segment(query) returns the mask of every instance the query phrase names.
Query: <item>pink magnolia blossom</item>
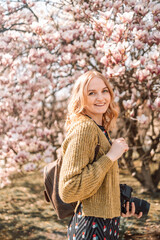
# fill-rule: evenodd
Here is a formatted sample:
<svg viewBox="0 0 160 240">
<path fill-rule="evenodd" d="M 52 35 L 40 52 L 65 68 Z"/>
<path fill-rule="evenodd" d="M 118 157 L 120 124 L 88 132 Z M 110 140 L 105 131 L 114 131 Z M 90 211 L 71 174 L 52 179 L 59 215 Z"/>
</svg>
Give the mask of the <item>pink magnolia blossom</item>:
<svg viewBox="0 0 160 240">
<path fill-rule="evenodd" d="M 119 53 L 121 52 L 115 51 L 113 53 L 112 51 L 111 62 L 117 64 L 121 61 L 122 61 L 122 54 Z"/>
<path fill-rule="evenodd" d="M 6 77 L 1 76 L 0 79 L 0 83 L 5 85 L 9 83 L 9 79 Z"/>
<path fill-rule="evenodd" d="M 37 58 L 38 54 L 36 50 L 37 49 L 30 49 L 29 56 L 28 54 L 28 59 L 31 61 Z"/>
<path fill-rule="evenodd" d="M 118 42 L 117 47 L 116 47 L 118 51 L 122 54 L 126 53 L 125 52 L 130 50 L 129 43 L 125 41 L 121 42 Z"/>
<path fill-rule="evenodd" d="M 37 164 L 33 163 L 28 163 L 23 166 L 25 167 L 23 167 L 26 172 L 34 171 L 37 167 Z"/>
<path fill-rule="evenodd" d="M 134 8 L 135 12 L 138 13 L 139 13 L 144 16 L 148 11 L 148 9 L 143 6 L 145 5 L 141 4 L 136 4 Z"/>
<path fill-rule="evenodd" d="M 147 30 L 151 30 L 154 26 L 153 22 L 149 21 L 146 21 L 145 23 L 145 27 Z"/>
<path fill-rule="evenodd" d="M 125 109 L 131 109 L 133 106 L 133 101 L 131 100 L 123 100 L 123 102 L 122 102 Z"/>
<path fill-rule="evenodd" d="M 108 45 L 105 41 L 101 41 L 97 40 L 96 46 L 98 50 L 100 50 L 104 48 L 105 48 L 105 51 L 109 51 L 108 46 Z"/>
<path fill-rule="evenodd" d="M 159 14 L 157 15 L 155 17 L 155 14 L 153 18 L 154 22 L 158 23 L 157 24 L 157 27 L 159 27 L 160 23 L 159 25 L 160 18 Z"/>
<path fill-rule="evenodd" d="M 136 73 L 136 75 L 139 81 L 141 82 L 145 80 L 149 75 L 150 74 L 149 70 L 145 69 L 141 70 L 138 69 Z"/>
<path fill-rule="evenodd" d="M 160 12 L 160 3 L 159 3 L 155 5 L 154 5 L 152 9 L 152 13 L 155 15 L 159 14 Z"/>
<path fill-rule="evenodd" d="M 63 54 L 62 58 L 65 63 L 68 64 L 71 62 L 72 57 L 71 53 L 67 53 Z"/>
<path fill-rule="evenodd" d="M 114 70 L 110 67 L 107 68 L 107 73 L 106 73 L 108 77 L 113 77 L 114 75 Z"/>
<path fill-rule="evenodd" d="M 78 61 L 78 65 L 83 68 L 85 65 L 86 67 L 86 63 L 85 59 L 82 59 Z"/>
<path fill-rule="evenodd" d="M 91 48 L 90 47 L 90 42 L 88 41 L 86 42 L 81 43 L 81 49 L 84 50 Z"/>
<path fill-rule="evenodd" d="M 48 157 L 44 157 L 44 161 L 45 163 L 49 163 L 54 161 L 53 156 L 46 156 Z"/>
<path fill-rule="evenodd" d="M 102 26 L 100 26 L 99 21 L 95 18 L 94 17 L 91 19 L 93 28 L 96 32 L 100 32 L 102 30 Z"/>
<path fill-rule="evenodd" d="M 146 67 L 147 71 L 148 69 L 153 75 L 153 73 L 157 73 L 158 67 L 157 69 L 157 65 L 152 63 L 153 62 L 149 62 L 149 63 Z"/>
<path fill-rule="evenodd" d="M 5 9 L 1 6 L 0 7 L 0 14 L 4 13 Z"/>
<path fill-rule="evenodd" d="M 149 33 L 145 30 L 138 30 L 136 33 L 136 39 L 137 39 L 143 42 L 146 42 L 148 34 Z"/>
<path fill-rule="evenodd" d="M 140 60 L 138 60 L 134 59 L 130 64 L 131 68 L 137 68 L 140 64 Z"/>
<path fill-rule="evenodd" d="M 148 108 L 152 109 L 152 103 L 150 99 L 148 99 L 146 103 L 146 104 Z"/>
<path fill-rule="evenodd" d="M 5 66 L 9 65 L 13 62 L 12 55 L 11 55 L 8 53 L 7 53 L 3 55 L 3 59 L 2 57 L 1 63 Z"/>
<path fill-rule="evenodd" d="M 106 55 L 105 55 L 101 58 L 100 62 L 106 66 L 108 66 L 110 61 L 109 62 L 109 57 Z"/>
<path fill-rule="evenodd" d="M 134 46 L 138 49 L 140 49 L 144 48 L 144 44 L 140 41 L 139 40 L 135 40 Z"/>
<path fill-rule="evenodd" d="M 154 32 L 153 33 L 153 37 L 156 41 L 157 40 L 158 45 L 160 42 L 160 31 L 156 31 Z"/>
<path fill-rule="evenodd" d="M 113 2 L 111 1 L 107 1 L 109 0 L 105 1 L 105 4 L 106 8 L 110 8 L 108 9 L 112 8 L 113 4 Z"/>
<path fill-rule="evenodd" d="M 125 67 L 124 66 L 122 67 L 117 65 L 113 68 L 111 68 L 109 67 L 107 71 L 107 76 L 111 77 L 116 76 L 120 76 L 124 74 L 125 72 Z"/>
<path fill-rule="evenodd" d="M 126 23 L 130 23 L 132 21 L 134 14 L 134 12 L 126 12 L 123 14 L 118 13 L 117 15 L 121 21 L 121 22 Z"/>
<path fill-rule="evenodd" d="M 4 50 L 7 49 L 7 43 L 5 41 L 1 41 L 0 48 L 0 49 Z"/>
<path fill-rule="evenodd" d="M 144 65 L 146 61 L 146 57 L 142 56 L 140 58 L 140 62 L 143 66 Z"/>
<path fill-rule="evenodd" d="M 154 105 L 157 111 L 159 111 L 160 109 L 160 97 L 157 97 L 154 102 Z"/>
<path fill-rule="evenodd" d="M 124 35 L 126 28 L 125 24 L 119 24 L 115 26 L 115 30 L 113 34 L 112 33 L 112 37 L 113 41 L 114 41 L 118 43 L 120 43 L 120 41 L 119 41 L 122 36 L 123 35 Z"/>
<path fill-rule="evenodd" d="M 146 115 L 142 114 L 141 116 L 137 116 L 137 121 L 142 124 L 146 124 L 148 120 L 148 117 Z"/>
<path fill-rule="evenodd" d="M 24 151 L 22 151 L 20 152 L 15 156 L 14 160 L 15 162 L 24 163 L 26 162 L 27 159 L 28 161 L 29 155 L 30 154 Z"/>
<path fill-rule="evenodd" d="M 86 33 L 88 37 L 91 36 L 92 36 L 93 32 L 93 30 L 91 29 L 86 29 Z"/>
<path fill-rule="evenodd" d="M 71 44 L 68 44 L 68 45 L 64 47 L 64 51 L 67 52 L 71 52 L 71 53 L 75 52 L 76 48 L 77 47 Z"/>
<path fill-rule="evenodd" d="M 149 57 L 154 61 L 157 61 L 160 55 L 160 53 L 159 52 L 155 50 L 155 51 L 149 53 Z"/>
<path fill-rule="evenodd" d="M 118 34 L 116 33 L 118 32 L 114 32 L 112 35 L 112 40 L 117 43 L 120 41 L 121 36 Z"/>
<path fill-rule="evenodd" d="M 38 72 L 42 75 L 48 74 L 47 73 L 47 69 L 44 63 L 44 60 L 40 61 L 36 60 L 37 64 L 37 67 L 39 63 L 39 65 Z M 43 85 L 40 85 L 36 84 L 38 85 L 34 84 L 33 83 L 32 88 L 36 89 L 35 90 L 41 86 Z"/>
<path fill-rule="evenodd" d="M 4 42 L 6 42 L 8 44 L 11 42 L 12 38 L 12 37 L 8 35 L 9 36 L 5 36 L 2 38 Z"/>
<path fill-rule="evenodd" d="M 72 11 L 72 7 L 70 6 L 64 6 L 64 10 L 67 12 Z"/>
<path fill-rule="evenodd" d="M 160 65 L 157 66 L 157 72 L 156 70 L 157 75 L 160 75 Z"/>
<path fill-rule="evenodd" d="M 105 26 L 104 27 L 104 31 L 105 31 L 107 36 L 111 36 L 112 33 L 114 28 L 114 22 L 112 20 L 108 20 Z"/>
<path fill-rule="evenodd" d="M 0 173 L 1 177 L 0 178 L 0 188 L 4 188 L 6 186 L 11 184 L 11 180 L 7 177 L 9 176 L 3 175 L 5 176 L 1 175 L 1 171 Z"/>
<path fill-rule="evenodd" d="M 113 10 L 113 8 L 112 8 L 108 11 L 103 12 L 99 11 L 100 15 L 102 16 L 107 20 L 111 17 Z"/>
<path fill-rule="evenodd" d="M 33 22 L 31 26 L 31 27 L 33 30 L 35 32 L 39 35 L 43 35 L 44 33 L 43 24 L 37 22 Z"/>
<path fill-rule="evenodd" d="M 122 6 L 122 1 L 120 0 L 118 0 L 113 3 L 113 7 L 117 10 Z"/>
<path fill-rule="evenodd" d="M 60 38 L 60 34 L 57 30 L 56 32 L 54 32 L 52 36 L 55 41 L 58 41 Z"/>
<path fill-rule="evenodd" d="M 97 19 L 93 17 L 92 20 L 94 20 L 94 21 L 97 25 L 101 25 L 103 28 L 105 26 L 107 22 L 103 15 L 100 15 L 99 19 L 97 21 Z"/>
<path fill-rule="evenodd" d="M 118 26 L 116 26 L 116 33 L 121 36 L 121 35 L 125 33 L 126 28 L 125 24 L 118 24 Z"/>
</svg>

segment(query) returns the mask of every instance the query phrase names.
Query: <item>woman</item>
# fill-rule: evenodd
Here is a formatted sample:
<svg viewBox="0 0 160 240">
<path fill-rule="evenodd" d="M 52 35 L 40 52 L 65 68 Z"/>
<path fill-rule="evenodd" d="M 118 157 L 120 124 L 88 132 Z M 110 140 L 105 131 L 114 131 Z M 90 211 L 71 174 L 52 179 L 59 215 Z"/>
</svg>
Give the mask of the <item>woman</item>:
<svg viewBox="0 0 160 240">
<path fill-rule="evenodd" d="M 66 125 L 68 132 L 62 146 L 63 152 L 63 161 L 60 175 L 59 190 L 60 196 L 64 202 L 68 203 L 78 201 L 77 207 L 68 227 L 68 239 L 73 240 L 85 239 L 87 240 L 94 239 L 92 240 L 119 239 L 119 224 L 121 212 L 120 199 L 118 160 L 124 152 L 128 151 L 128 146 L 126 142 L 123 138 L 118 138 L 112 144 L 108 134 L 108 130 L 112 129 L 118 115 L 114 101 L 113 90 L 105 77 L 100 73 L 96 71 L 88 71 L 77 80 L 74 87 L 68 108 L 68 115 Z M 129 204 L 128 202 L 126 207 L 127 213 L 121 215 L 124 217 L 135 215 L 135 207 L 133 202 L 131 211 L 129 213 Z M 93 161 L 95 153 L 95 148 L 99 142 L 100 147 L 95 161 Z M 141 212 L 137 217 L 142 217 Z"/>
</svg>

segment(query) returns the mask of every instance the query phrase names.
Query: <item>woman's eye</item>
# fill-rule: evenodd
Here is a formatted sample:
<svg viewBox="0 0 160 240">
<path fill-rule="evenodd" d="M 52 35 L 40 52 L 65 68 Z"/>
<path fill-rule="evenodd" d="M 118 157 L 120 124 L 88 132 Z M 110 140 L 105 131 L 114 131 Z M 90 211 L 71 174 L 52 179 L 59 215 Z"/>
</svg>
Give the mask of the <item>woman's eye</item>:
<svg viewBox="0 0 160 240">
<path fill-rule="evenodd" d="M 93 95 L 94 93 L 95 92 L 90 92 L 89 95 Z"/>
<path fill-rule="evenodd" d="M 108 91 L 110 90 L 107 89 L 103 90 L 103 92 L 110 92 Z"/>
</svg>

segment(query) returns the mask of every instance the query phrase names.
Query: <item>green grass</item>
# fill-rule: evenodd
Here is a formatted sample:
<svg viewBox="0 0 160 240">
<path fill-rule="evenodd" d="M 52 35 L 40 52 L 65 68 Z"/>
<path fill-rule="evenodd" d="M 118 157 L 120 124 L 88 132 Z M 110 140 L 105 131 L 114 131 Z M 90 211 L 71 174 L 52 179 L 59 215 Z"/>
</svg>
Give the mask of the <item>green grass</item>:
<svg viewBox="0 0 160 240">
<path fill-rule="evenodd" d="M 69 218 L 64 220 L 58 220 L 56 215 L 53 210 L 51 205 L 45 202 L 43 192 L 43 177 L 41 172 L 37 172 L 35 173 L 31 173 L 25 176 L 14 179 L 11 185 L 0 190 L 0 240 L 44 240 L 57 240 L 66 239 L 66 235 L 67 225 L 69 221 Z M 134 218 L 121 218 L 121 239 L 160 239 L 160 226 L 159 222 L 160 218 L 159 195 L 158 194 L 154 196 L 149 194 L 141 193 L 141 187 L 136 180 L 129 176 L 127 172 L 123 171 L 120 177 L 122 183 L 126 183 L 132 186 L 135 190 L 134 196 L 148 200 L 151 204 L 150 212 L 148 217 L 144 218 L 138 220 Z"/>
</svg>

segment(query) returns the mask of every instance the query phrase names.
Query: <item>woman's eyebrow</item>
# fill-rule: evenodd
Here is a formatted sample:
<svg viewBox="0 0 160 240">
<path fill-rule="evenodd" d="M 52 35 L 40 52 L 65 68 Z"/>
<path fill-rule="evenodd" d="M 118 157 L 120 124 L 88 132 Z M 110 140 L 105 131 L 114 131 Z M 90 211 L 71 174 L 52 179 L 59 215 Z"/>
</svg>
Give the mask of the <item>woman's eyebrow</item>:
<svg viewBox="0 0 160 240">
<path fill-rule="evenodd" d="M 96 89 L 92 89 L 88 90 L 88 92 L 91 91 L 96 91 Z M 102 90 L 106 89 L 107 88 L 108 89 L 107 85 L 106 87 L 102 88 Z"/>
</svg>

